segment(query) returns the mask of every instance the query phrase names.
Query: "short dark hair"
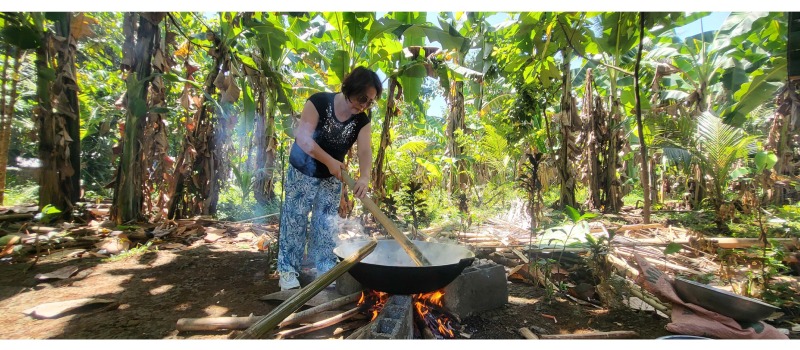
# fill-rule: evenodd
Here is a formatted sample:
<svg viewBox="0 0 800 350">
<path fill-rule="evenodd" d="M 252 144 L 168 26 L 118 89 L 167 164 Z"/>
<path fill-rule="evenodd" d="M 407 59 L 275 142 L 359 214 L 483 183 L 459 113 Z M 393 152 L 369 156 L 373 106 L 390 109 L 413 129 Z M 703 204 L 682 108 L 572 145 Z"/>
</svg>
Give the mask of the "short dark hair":
<svg viewBox="0 0 800 350">
<path fill-rule="evenodd" d="M 362 66 L 358 66 L 347 75 L 343 81 L 341 90 L 345 97 L 349 99 L 352 96 L 364 93 L 370 86 L 375 88 L 376 92 L 376 100 L 379 99 L 382 93 L 382 84 L 380 78 L 374 71 Z"/>
</svg>

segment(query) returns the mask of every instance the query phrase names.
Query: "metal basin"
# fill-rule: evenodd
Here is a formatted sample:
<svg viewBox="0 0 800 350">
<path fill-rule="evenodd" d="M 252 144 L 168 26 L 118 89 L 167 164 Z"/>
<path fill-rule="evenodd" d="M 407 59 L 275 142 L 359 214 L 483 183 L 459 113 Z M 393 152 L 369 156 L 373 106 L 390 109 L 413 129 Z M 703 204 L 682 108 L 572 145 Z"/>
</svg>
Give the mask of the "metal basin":
<svg viewBox="0 0 800 350">
<path fill-rule="evenodd" d="M 460 245 L 418 241 L 411 241 L 430 262 L 430 266 L 417 266 L 395 240 L 378 240 L 377 246 L 373 252 L 361 261 L 355 264 L 349 271 L 353 278 L 367 288 L 392 294 L 414 294 L 431 292 L 443 288 L 460 275 L 462 271 L 474 261 L 476 255 L 465 247 Z M 334 249 L 334 253 L 342 259 L 348 256 L 359 247 L 363 246 L 363 242 L 356 241 L 342 244 Z"/>
<path fill-rule="evenodd" d="M 746 297 L 700 283 L 682 278 L 678 277 L 675 280 L 674 287 L 678 296 L 684 301 L 690 303 L 700 306 L 706 309 L 729 317 L 740 322 L 756 322 L 764 319 L 780 309 L 776 307 L 756 299 Z"/>
</svg>

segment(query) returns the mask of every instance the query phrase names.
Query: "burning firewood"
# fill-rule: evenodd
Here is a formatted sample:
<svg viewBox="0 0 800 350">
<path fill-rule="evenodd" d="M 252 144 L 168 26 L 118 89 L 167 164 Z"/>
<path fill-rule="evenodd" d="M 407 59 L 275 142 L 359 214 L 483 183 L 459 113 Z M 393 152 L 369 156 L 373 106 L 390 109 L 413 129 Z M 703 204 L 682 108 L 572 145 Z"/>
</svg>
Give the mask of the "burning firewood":
<svg viewBox="0 0 800 350">
<path fill-rule="evenodd" d="M 236 338 L 239 339 L 246 339 L 259 338 L 272 330 L 290 314 L 301 307 L 307 300 L 311 298 L 333 282 L 337 278 L 354 266 L 357 263 L 373 252 L 377 244 L 377 240 L 372 240 L 352 255 L 340 262 L 333 268 L 315 280 L 278 306 L 266 316 L 247 329 Z"/>
<path fill-rule="evenodd" d="M 349 319 L 357 315 L 361 310 L 360 306 L 334 316 L 308 325 L 293 329 L 281 331 L 276 334 L 276 339 L 280 339 L 287 338 L 325 328 Z"/>
</svg>

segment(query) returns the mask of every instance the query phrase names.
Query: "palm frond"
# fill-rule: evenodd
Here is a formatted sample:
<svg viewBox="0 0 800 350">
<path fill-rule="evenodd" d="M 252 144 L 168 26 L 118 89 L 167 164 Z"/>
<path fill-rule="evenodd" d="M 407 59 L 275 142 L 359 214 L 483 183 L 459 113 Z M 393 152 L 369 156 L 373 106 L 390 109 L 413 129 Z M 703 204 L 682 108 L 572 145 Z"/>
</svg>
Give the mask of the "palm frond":
<svg viewBox="0 0 800 350">
<path fill-rule="evenodd" d="M 503 105 L 506 101 L 513 100 L 517 95 L 513 93 L 508 93 L 506 94 L 501 94 L 497 96 L 486 102 L 480 112 L 481 115 L 486 115 L 490 113 L 495 110 L 503 110 Z"/>
<path fill-rule="evenodd" d="M 403 152 L 407 151 L 415 155 L 419 155 L 426 149 L 428 145 L 428 141 L 423 139 L 416 138 L 412 138 L 397 149 L 397 152 Z"/>
<path fill-rule="evenodd" d="M 691 165 L 692 159 L 691 153 L 687 150 L 682 148 L 674 147 L 662 147 L 663 156 L 670 164 L 679 168 L 687 173 Z"/>
</svg>

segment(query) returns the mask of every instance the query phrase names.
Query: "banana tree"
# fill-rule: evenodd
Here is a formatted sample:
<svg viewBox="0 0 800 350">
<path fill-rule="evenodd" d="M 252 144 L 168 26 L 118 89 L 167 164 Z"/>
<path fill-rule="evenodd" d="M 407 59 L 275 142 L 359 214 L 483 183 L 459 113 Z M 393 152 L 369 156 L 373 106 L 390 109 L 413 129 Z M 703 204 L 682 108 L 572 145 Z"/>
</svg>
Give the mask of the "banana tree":
<svg viewBox="0 0 800 350">
<path fill-rule="evenodd" d="M 237 68 L 231 64 L 230 48 L 238 39 L 243 30 L 240 24 L 241 14 L 221 13 L 218 30 L 213 32 L 207 24 L 207 30 L 203 36 L 203 42 L 207 43 L 208 53 L 212 61 L 210 65 L 203 85 L 194 84 L 195 88 L 203 88 L 202 96 L 190 97 L 188 85 L 183 94 L 196 108 L 192 116 L 186 120 L 187 132 L 182 149 L 175 163 L 174 177 L 169 186 L 168 218 L 186 215 L 207 215 L 215 213 L 221 187 L 228 175 L 228 164 L 223 160 L 227 158 L 229 133 L 235 120 L 231 117 L 232 105 L 239 97 L 241 91 L 236 82 Z"/>
<path fill-rule="evenodd" d="M 782 20 L 782 14 L 766 13 L 732 13 L 717 31 L 702 31 L 697 35 L 681 39 L 673 27 L 665 31 L 657 37 L 653 48 L 643 59 L 644 65 L 655 68 L 656 74 L 653 83 L 654 97 L 654 112 L 668 114 L 680 119 L 684 116 L 693 116 L 704 111 L 712 111 L 722 117 L 725 122 L 735 126 L 741 126 L 750 112 L 772 98 L 786 72 L 786 62 L 783 56 L 776 53 L 785 51 L 785 40 L 780 40 L 785 24 Z M 692 182 L 701 187 L 696 188 L 694 202 L 700 201 L 705 181 L 700 177 L 702 172 L 697 172 Z M 761 31 L 753 31 L 754 25 L 765 28 Z M 706 13 L 701 13 L 699 18 L 702 28 L 702 18 Z M 774 118 L 778 125 L 781 118 Z M 697 20 L 697 14 L 690 17 Z"/>
<path fill-rule="evenodd" d="M 310 19 L 306 15 L 296 16 L 262 13 L 247 15 L 244 25 L 253 35 L 249 38 L 254 48 L 249 57 L 240 51 L 234 57 L 241 61 L 244 73 L 250 83 L 244 85 L 244 117 L 246 121 L 255 120 L 254 137 L 256 141 L 256 156 L 253 186 L 254 198 L 263 205 L 270 203 L 276 199 L 274 189 L 274 175 L 276 167 L 276 154 L 279 143 L 275 116 L 280 112 L 284 115 L 294 115 L 294 109 L 287 92 L 290 88 L 287 77 L 290 73 L 291 66 L 284 66 L 285 62 L 300 61 L 300 55 L 307 55 L 316 53 L 315 47 L 299 37 L 297 33 L 309 29 Z"/>
<path fill-rule="evenodd" d="M 21 50 L 35 49 L 36 55 L 36 106 L 34 116 L 39 132 L 39 156 L 41 164 L 39 183 L 39 204 L 43 207 L 48 204 L 60 209 L 64 216 L 69 216 L 80 194 L 79 182 L 72 177 L 79 177 L 79 161 L 80 151 L 79 144 L 73 144 L 79 137 L 79 112 L 77 105 L 75 67 L 74 63 L 75 39 L 70 33 L 71 14 L 67 13 L 2 13 L 4 24 L 2 31 L 3 41 Z M 55 31 L 48 30 L 49 22 L 53 22 Z"/>
<path fill-rule="evenodd" d="M 672 74 L 659 75 L 657 83 L 664 83 L 665 87 L 661 93 L 661 99 L 674 99 L 688 106 L 688 113 L 695 116 L 706 111 L 711 111 L 722 116 L 729 124 L 740 126 L 744 121 L 745 114 L 770 97 L 764 96 L 770 84 L 772 93 L 780 86 L 774 83 L 763 85 L 749 90 L 751 95 L 746 99 L 737 99 L 745 103 L 737 106 L 734 94 L 742 88 L 754 85 L 753 83 L 745 86 L 749 79 L 748 73 L 770 64 L 769 53 L 759 47 L 765 38 L 752 37 L 753 24 L 770 14 L 763 12 L 737 13 L 733 12 L 722 24 L 718 31 L 703 31 L 699 34 L 681 39 L 675 29 L 665 32 L 658 37 L 656 43 L 657 47 L 650 51 L 643 59 L 655 65 L 662 64 L 670 64 Z M 785 60 L 782 69 L 771 70 L 767 76 L 763 76 L 764 83 L 770 82 L 770 75 L 785 72 Z"/>
<path fill-rule="evenodd" d="M 156 107 L 148 104 L 148 91 L 154 80 L 152 63 L 159 35 L 159 26 L 166 13 L 128 13 L 125 18 L 123 28 L 126 34 L 126 42 L 129 46 L 124 51 L 126 55 L 122 69 L 124 74 L 127 74 L 126 83 L 127 87 L 126 100 L 125 126 L 122 138 L 123 146 L 116 178 L 114 200 L 111 217 L 118 225 L 131 221 L 139 221 L 143 219 L 143 211 L 144 195 L 143 191 L 145 167 L 141 140 L 145 137 L 146 121 L 149 107 Z"/>
</svg>

